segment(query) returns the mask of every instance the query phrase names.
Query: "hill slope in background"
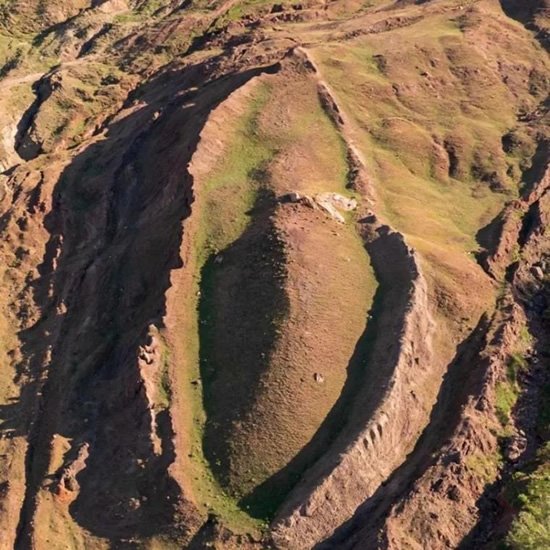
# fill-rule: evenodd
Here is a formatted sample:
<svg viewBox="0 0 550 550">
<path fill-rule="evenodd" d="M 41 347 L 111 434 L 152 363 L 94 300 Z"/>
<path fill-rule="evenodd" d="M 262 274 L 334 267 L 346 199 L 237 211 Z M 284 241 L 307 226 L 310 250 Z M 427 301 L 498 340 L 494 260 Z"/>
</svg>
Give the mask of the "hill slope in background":
<svg viewBox="0 0 550 550">
<path fill-rule="evenodd" d="M 291 0 L 275 3 L 258 0 L 125 0 L 83 1 L 0 0 L 0 343 L 0 549 L 209 548 L 356 549 L 539 548 L 549 547 L 548 475 L 550 322 L 550 199 L 549 60 L 550 6 L 549 0 Z"/>
</svg>

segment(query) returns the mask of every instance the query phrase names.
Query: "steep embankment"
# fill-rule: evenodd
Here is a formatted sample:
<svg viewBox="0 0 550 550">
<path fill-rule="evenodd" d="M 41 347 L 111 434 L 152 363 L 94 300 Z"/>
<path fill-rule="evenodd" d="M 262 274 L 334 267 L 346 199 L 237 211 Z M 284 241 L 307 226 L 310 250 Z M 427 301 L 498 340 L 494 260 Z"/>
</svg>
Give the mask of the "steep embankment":
<svg viewBox="0 0 550 550">
<path fill-rule="evenodd" d="M 545 176 L 538 183 L 534 192 L 538 197 L 533 204 L 540 213 L 533 221 L 527 236 L 516 231 L 514 236 L 522 257 L 521 268 L 512 276 L 507 294 L 502 298 L 491 324 L 485 346 L 479 355 L 482 359 L 481 380 L 472 389 L 455 429 L 436 460 L 408 492 L 402 503 L 394 504 L 379 539 L 379 544 L 393 548 L 401 548 L 405 541 L 416 540 L 419 549 L 423 540 L 439 540 L 438 547 L 458 547 L 465 538 L 465 544 L 480 548 L 489 537 L 502 536 L 503 526 L 489 519 L 488 507 L 509 473 L 533 458 L 537 443 L 535 411 L 542 406 L 540 388 L 534 385 L 527 396 L 531 403 L 527 410 L 519 407 L 519 384 L 524 383 L 527 377 L 521 370 L 530 370 L 541 385 L 545 383 L 545 374 L 540 372 L 537 366 L 540 353 L 546 354 L 548 343 L 542 323 L 543 308 L 534 307 L 543 290 L 539 272 L 535 266 L 545 261 L 548 251 L 545 222 L 547 215 L 548 180 Z M 523 362 L 516 357 L 528 357 Z M 357 547 L 364 548 L 364 540 Z M 488 515 L 480 515 L 481 510 Z"/>
<path fill-rule="evenodd" d="M 548 271 L 548 73 L 546 3 L 487 0 L 286 2 L 145 0 L 60 3 L 0 0 L 0 277 L 0 341 L 7 353 L 0 356 L 0 547 L 5 548 L 271 548 L 398 548 L 489 547 L 504 539 L 521 545 L 527 525 L 545 523 L 535 496 L 546 431 L 540 428 L 541 388 L 547 363 Z M 522 508 L 509 491 L 523 491 Z"/>
<path fill-rule="evenodd" d="M 201 140 L 190 167 L 194 178 L 195 198 L 192 217 L 187 222 L 186 262 L 192 275 L 178 283 L 179 293 L 189 296 L 181 304 L 172 301 L 170 306 L 188 318 L 196 310 L 199 319 L 186 321 L 196 335 L 187 335 L 179 348 L 190 366 L 187 383 L 194 385 L 195 416 L 205 429 L 196 434 L 193 454 L 200 457 L 203 451 L 219 483 L 234 497 L 243 499 L 251 514 L 262 518 L 270 515 L 306 466 L 322 452 L 318 442 L 307 448 L 312 437 L 338 398 L 353 366 L 349 362 L 365 327 L 374 285 L 368 258 L 352 224 L 335 220 L 313 202 L 290 201 L 288 196 L 345 190 L 347 170 L 343 145 L 318 101 L 316 83 L 291 56 L 275 74 L 258 77 L 234 93 L 213 112 L 201 135 Z M 281 110 L 285 97 L 301 94 L 293 109 Z M 328 425 L 322 438 L 331 438 L 334 428 Z M 198 413 L 204 405 L 205 419 Z M 310 147 L 315 134 L 316 148 Z M 204 495 L 204 486 L 195 489 Z"/>
<path fill-rule="evenodd" d="M 408 248 L 401 235 L 380 224 L 374 215 L 359 220 L 361 234 L 379 282 L 374 317 L 376 336 L 366 357 L 365 370 L 349 410 L 345 428 L 323 458 L 309 471 L 279 512 L 273 528 L 273 538 L 277 544 L 292 548 L 310 547 L 328 535 L 342 522 L 349 518 L 357 506 L 367 498 L 403 458 L 422 423 L 426 410 L 418 406 L 417 395 L 422 395 L 422 374 L 432 359 L 430 346 L 432 326 L 426 286 L 413 251 Z M 318 91 L 324 106 L 345 140 L 350 171 L 358 189 L 366 187 L 366 169 L 350 137 L 353 129 L 327 86 L 319 80 Z M 298 54 L 305 57 L 305 65 L 320 79 L 319 71 L 303 49 Z M 405 410 L 417 412 L 418 416 L 405 414 Z M 391 450 L 392 460 L 387 460 Z"/>
</svg>

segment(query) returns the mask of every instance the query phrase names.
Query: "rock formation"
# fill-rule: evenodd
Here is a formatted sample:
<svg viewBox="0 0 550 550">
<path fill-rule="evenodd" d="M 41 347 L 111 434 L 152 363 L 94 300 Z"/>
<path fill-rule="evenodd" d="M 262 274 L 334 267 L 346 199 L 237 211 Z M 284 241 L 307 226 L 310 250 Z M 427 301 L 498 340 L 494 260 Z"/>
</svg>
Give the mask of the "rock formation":
<svg viewBox="0 0 550 550">
<path fill-rule="evenodd" d="M 144 0 L 0 1 L 0 346 L 0 550 L 142 548 L 301 549 L 437 549 L 546 548 L 548 541 L 547 493 L 550 288 L 549 9 L 547 0 L 327 1 L 283 2 Z"/>
</svg>

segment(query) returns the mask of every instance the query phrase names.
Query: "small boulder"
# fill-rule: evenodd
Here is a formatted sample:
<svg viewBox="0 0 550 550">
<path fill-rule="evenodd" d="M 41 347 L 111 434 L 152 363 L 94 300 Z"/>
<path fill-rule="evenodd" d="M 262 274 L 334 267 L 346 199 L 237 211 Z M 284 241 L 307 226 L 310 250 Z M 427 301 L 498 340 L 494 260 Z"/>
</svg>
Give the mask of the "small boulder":
<svg viewBox="0 0 550 550">
<path fill-rule="evenodd" d="M 355 199 L 346 197 L 337 193 L 328 192 L 317 195 L 315 199 L 318 205 L 328 214 L 334 219 L 341 223 L 345 223 L 345 220 L 340 211 L 354 211 L 357 207 L 357 202 Z"/>
<path fill-rule="evenodd" d="M 303 198 L 303 197 L 300 193 L 296 192 L 291 192 L 286 194 L 281 197 L 281 202 L 285 202 L 296 203 L 300 202 Z"/>
<path fill-rule="evenodd" d="M 523 434 L 519 433 L 511 437 L 510 437 L 506 444 L 505 453 L 506 458 L 511 461 L 514 462 L 518 460 L 527 448 L 527 439 Z"/>
<path fill-rule="evenodd" d="M 544 272 L 542 268 L 539 266 L 532 266 L 530 270 L 531 274 L 538 280 L 543 280 L 544 276 Z"/>
</svg>

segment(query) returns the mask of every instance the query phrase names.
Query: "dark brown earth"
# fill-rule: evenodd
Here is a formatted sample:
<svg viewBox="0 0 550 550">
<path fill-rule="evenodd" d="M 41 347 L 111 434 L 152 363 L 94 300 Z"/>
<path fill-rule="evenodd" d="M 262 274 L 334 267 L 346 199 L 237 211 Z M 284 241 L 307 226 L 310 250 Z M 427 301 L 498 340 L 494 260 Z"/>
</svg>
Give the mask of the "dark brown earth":
<svg viewBox="0 0 550 550">
<path fill-rule="evenodd" d="M 541 549 L 549 546 L 547 494 L 550 271 L 549 1 L 545 0 L 307 1 L 303 2 L 133 0 L 79 1 L 0 0 L 0 473 L 0 549 L 200 548 L 242 549 Z"/>
</svg>

